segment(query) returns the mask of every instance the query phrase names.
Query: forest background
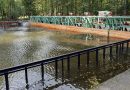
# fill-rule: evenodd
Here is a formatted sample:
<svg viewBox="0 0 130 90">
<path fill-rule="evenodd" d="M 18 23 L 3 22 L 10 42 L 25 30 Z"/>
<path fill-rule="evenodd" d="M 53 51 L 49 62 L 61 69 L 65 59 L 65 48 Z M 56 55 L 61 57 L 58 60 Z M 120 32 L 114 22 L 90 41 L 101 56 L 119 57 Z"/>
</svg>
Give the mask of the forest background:
<svg viewBox="0 0 130 90">
<path fill-rule="evenodd" d="M 60 15 L 64 15 L 65 16 L 70 14 L 68 13 L 73 13 L 73 15 L 77 15 L 80 16 L 84 15 L 84 12 L 90 12 L 91 15 L 98 15 L 98 11 L 106 11 L 104 10 L 110 11 L 115 15 L 119 16 L 120 15 L 130 15 L 130 0 L 0 0 L 0 18 L 1 20 L 8 19 L 18 19 L 20 17 L 26 16 L 28 17 L 34 15 L 58 15 L 60 12 Z"/>
</svg>

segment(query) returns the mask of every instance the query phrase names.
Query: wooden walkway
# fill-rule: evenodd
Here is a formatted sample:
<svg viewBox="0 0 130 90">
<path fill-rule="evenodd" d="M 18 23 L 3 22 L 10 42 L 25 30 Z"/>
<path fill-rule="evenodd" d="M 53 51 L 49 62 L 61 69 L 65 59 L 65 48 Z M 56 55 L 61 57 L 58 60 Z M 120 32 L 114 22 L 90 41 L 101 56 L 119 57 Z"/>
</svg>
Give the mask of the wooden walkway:
<svg viewBox="0 0 130 90">
<path fill-rule="evenodd" d="M 31 26 L 44 28 L 52 30 L 69 31 L 79 33 L 85 33 L 83 34 L 87 33 L 99 35 L 108 37 L 106 36 L 108 36 L 108 30 L 99 29 L 91 28 L 86 28 L 74 26 L 59 25 L 53 24 L 39 23 L 30 23 Z M 126 31 L 120 31 L 114 30 L 110 30 L 109 35 L 110 37 L 114 38 L 125 39 L 123 40 L 127 39 L 130 39 L 130 32 Z"/>
</svg>

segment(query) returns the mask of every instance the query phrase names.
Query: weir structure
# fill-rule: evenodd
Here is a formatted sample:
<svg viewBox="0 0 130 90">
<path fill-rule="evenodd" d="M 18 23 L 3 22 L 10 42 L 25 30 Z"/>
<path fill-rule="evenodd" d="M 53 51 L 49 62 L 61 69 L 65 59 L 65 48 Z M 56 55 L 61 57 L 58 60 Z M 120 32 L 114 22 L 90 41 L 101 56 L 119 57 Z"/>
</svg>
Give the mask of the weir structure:
<svg viewBox="0 0 130 90">
<path fill-rule="evenodd" d="M 52 24 L 66 25 L 73 26 L 77 26 L 90 28 L 94 28 L 105 29 L 116 30 L 129 31 L 130 27 L 130 22 L 129 24 L 130 18 L 130 16 L 31 16 L 30 19 L 33 22 L 45 23 Z"/>
</svg>

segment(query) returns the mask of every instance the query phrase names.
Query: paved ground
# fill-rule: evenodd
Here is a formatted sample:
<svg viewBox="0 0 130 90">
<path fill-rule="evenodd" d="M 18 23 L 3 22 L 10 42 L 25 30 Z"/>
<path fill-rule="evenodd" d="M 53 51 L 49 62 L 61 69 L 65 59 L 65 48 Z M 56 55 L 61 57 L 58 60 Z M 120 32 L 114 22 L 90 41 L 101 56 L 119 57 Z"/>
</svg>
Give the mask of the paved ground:
<svg viewBox="0 0 130 90">
<path fill-rule="evenodd" d="M 93 90 L 130 90 L 130 69 L 112 78 L 101 84 L 95 89 Z"/>
</svg>

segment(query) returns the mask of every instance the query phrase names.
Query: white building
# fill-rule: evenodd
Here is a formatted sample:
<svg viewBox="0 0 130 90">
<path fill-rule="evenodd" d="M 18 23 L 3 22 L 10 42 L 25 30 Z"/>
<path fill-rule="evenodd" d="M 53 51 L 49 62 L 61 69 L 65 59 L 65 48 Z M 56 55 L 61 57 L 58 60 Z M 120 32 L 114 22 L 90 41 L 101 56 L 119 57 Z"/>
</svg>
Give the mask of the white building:
<svg viewBox="0 0 130 90">
<path fill-rule="evenodd" d="M 98 11 L 98 16 L 112 16 L 112 12 L 110 11 Z"/>
</svg>

